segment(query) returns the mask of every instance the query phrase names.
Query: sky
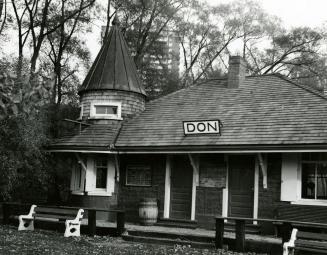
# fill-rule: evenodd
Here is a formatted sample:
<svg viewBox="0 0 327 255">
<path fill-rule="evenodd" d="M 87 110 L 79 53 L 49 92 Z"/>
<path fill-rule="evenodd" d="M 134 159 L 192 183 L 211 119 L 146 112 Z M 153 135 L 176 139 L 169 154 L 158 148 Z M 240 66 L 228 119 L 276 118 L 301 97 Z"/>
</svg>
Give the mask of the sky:
<svg viewBox="0 0 327 255">
<path fill-rule="evenodd" d="M 284 25 L 288 28 L 299 26 L 308 26 L 314 28 L 322 25 L 327 19 L 327 0 L 258 0 L 262 5 L 263 8 L 270 14 L 275 15 L 279 17 L 283 20 Z M 233 2 L 230 0 L 203 0 L 212 5 L 216 5 L 220 3 L 224 3 Z"/>
</svg>

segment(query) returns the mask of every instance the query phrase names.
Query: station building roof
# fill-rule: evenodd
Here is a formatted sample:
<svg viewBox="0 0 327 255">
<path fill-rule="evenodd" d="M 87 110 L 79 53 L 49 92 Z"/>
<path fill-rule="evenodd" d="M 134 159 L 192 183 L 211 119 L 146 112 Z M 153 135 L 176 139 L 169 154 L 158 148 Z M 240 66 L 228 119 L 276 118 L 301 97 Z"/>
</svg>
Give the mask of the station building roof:
<svg viewBox="0 0 327 255">
<path fill-rule="evenodd" d="M 119 150 L 159 150 L 171 148 L 206 149 L 228 148 L 281 147 L 286 146 L 291 147 L 304 148 L 309 145 L 316 146 L 327 145 L 327 101 L 325 96 L 308 87 L 297 84 L 280 75 L 263 75 L 261 76 L 248 76 L 238 88 L 227 88 L 227 79 L 213 79 L 178 91 L 153 101 L 146 105 L 146 110 L 130 121 L 124 123 L 115 143 L 115 148 Z M 221 135 L 196 135 L 184 136 L 182 121 L 209 120 L 218 119 L 222 122 Z"/>
</svg>

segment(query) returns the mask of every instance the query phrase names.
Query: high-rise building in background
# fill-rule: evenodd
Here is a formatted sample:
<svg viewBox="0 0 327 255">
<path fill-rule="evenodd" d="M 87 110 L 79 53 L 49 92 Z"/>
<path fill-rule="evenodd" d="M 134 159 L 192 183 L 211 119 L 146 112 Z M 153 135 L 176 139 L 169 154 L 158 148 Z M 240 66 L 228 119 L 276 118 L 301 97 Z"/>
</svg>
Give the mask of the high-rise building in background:
<svg viewBox="0 0 327 255">
<path fill-rule="evenodd" d="M 161 49 L 159 50 L 154 50 L 152 54 L 151 51 L 146 53 L 143 57 L 143 63 L 147 64 L 148 68 L 151 67 L 155 71 L 161 70 L 164 72 L 168 72 L 173 74 L 179 77 L 180 65 L 180 48 L 178 36 L 175 31 L 167 30 L 163 30 L 160 34 L 156 41 L 154 42 L 153 49 Z M 107 26 L 102 26 L 101 35 L 103 41 L 104 34 Z M 131 54 L 135 56 L 135 51 L 130 44 Z"/>
</svg>

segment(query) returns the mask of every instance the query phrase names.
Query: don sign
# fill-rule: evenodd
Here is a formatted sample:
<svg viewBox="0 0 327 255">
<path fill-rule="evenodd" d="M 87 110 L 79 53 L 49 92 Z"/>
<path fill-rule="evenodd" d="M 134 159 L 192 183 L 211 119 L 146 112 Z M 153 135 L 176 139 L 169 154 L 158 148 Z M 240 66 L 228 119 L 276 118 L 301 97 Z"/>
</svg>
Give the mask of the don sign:
<svg viewBox="0 0 327 255">
<path fill-rule="evenodd" d="M 200 134 L 220 134 L 220 124 L 219 120 L 206 120 L 204 121 L 184 121 L 183 123 L 184 133 L 185 135 Z"/>
</svg>

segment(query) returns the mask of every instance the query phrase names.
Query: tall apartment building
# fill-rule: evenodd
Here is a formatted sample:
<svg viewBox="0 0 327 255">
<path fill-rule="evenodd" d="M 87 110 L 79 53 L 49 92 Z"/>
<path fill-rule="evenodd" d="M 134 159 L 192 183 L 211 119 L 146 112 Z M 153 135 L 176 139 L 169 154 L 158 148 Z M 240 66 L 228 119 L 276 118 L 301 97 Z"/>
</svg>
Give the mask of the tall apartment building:
<svg viewBox="0 0 327 255">
<path fill-rule="evenodd" d="M 155 44 L 153 48 L 158 48 L 162 50 L 151 53 L 151 52 L 146 53 L 143 57 L 143 63 L 150 63 L 151 68 L 156 71 L 163 70 L 171 72 L 179 76 L 180 66 L 180 48 L 178 36 L 175 31 L 167 30 L 163 30 L 157 39 L 154 43 Z M 107 26 L 102 26 L 101 33 L 102 40 Z M 135 51 L 130 44 L 131 54 L 135 56 Z"/>
</svg>

